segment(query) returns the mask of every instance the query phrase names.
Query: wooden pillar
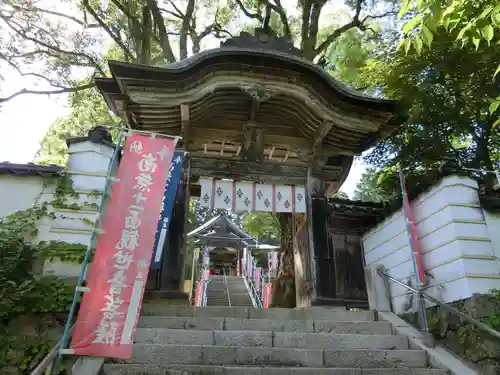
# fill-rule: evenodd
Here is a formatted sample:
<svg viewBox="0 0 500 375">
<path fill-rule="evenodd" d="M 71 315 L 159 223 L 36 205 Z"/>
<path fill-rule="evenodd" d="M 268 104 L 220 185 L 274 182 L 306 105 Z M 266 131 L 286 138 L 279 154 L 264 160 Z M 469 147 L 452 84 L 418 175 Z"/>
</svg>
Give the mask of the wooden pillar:
<svg viewBox="0 0 500 375">
<path fill-rule="evenodd" d="M 310 307 L 312 302 L 312 295 L 313 291 L 311 279 L 312 273 L 310 269 L 309 238 L 307 231 L 307 218 L 305 214 L 294 214 L 293 223 L 293 244 L 295 280 L 296 302 L 296 306 L 300 308 Z"/>
<path fill-rule="evenodd" d="M 314 293 L 312 304 L 321 304 L 321 298 L 335 298 L 335 278 L 334 261 L 331 249 L 331 244 L 328 237 L 327 210 L 327 201 L 325 197 L 325 185 L 323 181 L 316 179 L 312 177 L 311 169 L 309 169 L 307 179 L 308 212 L 309 222 L 310 254 L 310 266 L 312 273 L 312 278 Z"/>
<path fill-rule="evenodd" d="M 160 281 L 160 290 L 180 291 L 182 271 L 181 269 L 182 255 L 184 247 L 184 235 L 185 215 L 186 209 L 185 205 L 186 201 L 186 190 L 187 186 L 183 183 L 179 183 L 176 194 L 174 208 L 170 225 L 168 238 L 165 244 Z"/>
<path fill-rule="evenodd" d="M 278 220 L 279 220 L 282 233 L 281 232 L 280 247 L 280 259 L 279 266 L 276 278 L 273 283 L 271 301 L 271 307 L 280 307 L 291 308 L 296 307 L 295 275 L 294 264 L 293 241 L 293 217 L 291 213 L 277 213 Z"/>
<path fill-rule="evenodd" d="M 308 257 L 304 257 L 306 262 L 305 267 L 308 267 L 311 273 L 311 286 L 310 284 L 311 292 L 311 299 L 315 299 L 317 295 L 318 291 L 318 275 L 316 263 L 315 252 L 315 243 L 314 230 L 312 221 L 313 221 L 312 199 L 316 189 L 315 188 L 316 179 L 312 178 L 312 167 L 309 167 L 307 171 L 306 182 L 305 186 L 306 202 L 306 216 L 309 222 L 307 227 L 308 231 L 308 249 L 307 251 Z"/>
<path fill-rule="evenodd" d="M 180 263 L 181 271 L 181 281 L 183 284 L 186 277 L 186 262 L 188 258 L 188 245 L 187 240 L 188 220 L 189 206 L 190 202 L 191 182 L 190 178 L 191 172 L 189 155 L 186 155 L 184 163 L 184 177 L 182 181 L 185 185 L 184 213 L 184 217 L 182 250 L 181 265 Z"/>
</svg>

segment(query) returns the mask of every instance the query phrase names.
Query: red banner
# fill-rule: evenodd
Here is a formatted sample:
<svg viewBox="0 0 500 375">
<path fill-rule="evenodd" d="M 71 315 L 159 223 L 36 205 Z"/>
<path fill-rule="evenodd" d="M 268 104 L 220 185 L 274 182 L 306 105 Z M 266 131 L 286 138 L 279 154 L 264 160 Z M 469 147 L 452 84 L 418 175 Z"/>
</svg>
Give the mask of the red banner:
<svg viewBox="0 0 500 375">
<path fill-rule="evenodd" d="M 202 301 L 204 282 L 201 280 L 196 283 L 195 296 L 195 303 L 194 301 L 195 306 L 200 306 L 202 305 Z"/>
<path fill-rule="evenodd" d="M 111 186 L 111 195 L 98 239 L 94 257 L 87 276 L 87 287 L 91 290 L 84 294 L 70 348 L 78 355 L 120 358 L 127 359 L 132 356 L 132 346 L 150 264 L 166 181 L 175 147 L 175 141 L 171 139 L 152 138 L 145 136 L 133 135 L 127 138 L 122 159 L 119 165 L 116 180 Z"/>
<path fill-rule="evenodd" d="M 265 308 L 269 308 L 271 297 L 272 288 L 272 284 L 271 283 L 267 283 L 264 285 L 263 300 L 263 307 Z"/>
<path fill-rule="evenodd" d="M 259 267 L 255 269 L 254 281 L 257 292 L 260 292 L 261 290 L 261 280 L 262 268 Z"/>
<path fill-rule="evenodd" d="M 423 262 L 422 251 L 418 239 L 415 222 L 411 205 L 409 201 L 407 192 L 406 187 L 405 178 L 403 173 L 400 169 L 399 173 L 402 192 L 403 198 L 403 213 L 404 213 L 406 222 L 409 239 L 410 248 L 414 262 L 416 276 L 421 287 L 426 286 L 425 268 Z"/>
</svg>

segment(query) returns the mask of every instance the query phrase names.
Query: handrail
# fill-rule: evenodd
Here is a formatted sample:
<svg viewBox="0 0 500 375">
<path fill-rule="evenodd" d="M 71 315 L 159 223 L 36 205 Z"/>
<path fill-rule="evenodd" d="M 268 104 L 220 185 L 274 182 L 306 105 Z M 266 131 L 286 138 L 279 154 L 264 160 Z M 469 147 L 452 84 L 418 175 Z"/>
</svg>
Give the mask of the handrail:
<svg viewBox="0 0 500 375">
<path fill-rule="evenodd" d="M 31 371 L 30 375 L 45 375 L 46 371 L 51 372 L 53 363 L 54 363 L 54 359 L 58 356 L 60 348 L 62 343 L 62 338 L 50 351 L 35 368 L 35 369 Z M 73 324 L 70 328 L 68 332 L 68 338 L 71 338 L 74 330 L 75 324 Z"/>
<path fill-rule="evenodd" d="M 250 288 L 250 291 L 249 291 L 252 295 L 252 300 L 255 301 L 256 305 L 255 307 L 261 308 L 263 307 L 261 298 L 259 294 L 255 288 L 254 281 L 245 276 L 245 277 L 247 280 L 247 284 Z"/>
<path fill-rule="evenodd" d="M 225 287 L 225 289 L 228 301 L 228 306 L 231 306 L 231 302 L 230 297 L 228 286 L 227 279 L 227 277 L 224 266 L 223 268 L 223 279 Z"/>
<path fill-rule="evenodd" d="M 420 292 L 423 297 L 434 303 L 459 316 L 470 323 L 483 330 L 495 337 L 500 339 L 500 332 L 495 330 L 487 325 L 475 319 L 447 304 L 423 292 Z M 407 285 L 384 272 L 380 270 L 376 270 L 380 275 L 385 277 L 389 280 L 396 283 L 413 292 L 413 293 L 417 293 L 418 291 L 412 287 Z"/>
</svg>

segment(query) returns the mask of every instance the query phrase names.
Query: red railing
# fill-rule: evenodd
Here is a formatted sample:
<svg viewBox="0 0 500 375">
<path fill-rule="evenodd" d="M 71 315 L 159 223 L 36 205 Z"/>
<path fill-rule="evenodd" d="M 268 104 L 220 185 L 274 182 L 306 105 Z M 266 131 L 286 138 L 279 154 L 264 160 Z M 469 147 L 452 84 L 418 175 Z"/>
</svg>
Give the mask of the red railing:
<svg viewBox="0 0 500 375">
<path fill-rule="evenodd" d="M 272 287 L 270 283 L 265 282 L 266 277 L 264 274 L 264 269 L 261 267 L 257 267 L 257 264 L 253 256 L 248 252 L 243 262 L 243 267 L 242 267 L 244 275 L 243 275 L 251 285 L 255 291 L 255 295 L 254 297 L 259 299 L 260 306 L 267 308 L 269 307 Z"/>
</svg>

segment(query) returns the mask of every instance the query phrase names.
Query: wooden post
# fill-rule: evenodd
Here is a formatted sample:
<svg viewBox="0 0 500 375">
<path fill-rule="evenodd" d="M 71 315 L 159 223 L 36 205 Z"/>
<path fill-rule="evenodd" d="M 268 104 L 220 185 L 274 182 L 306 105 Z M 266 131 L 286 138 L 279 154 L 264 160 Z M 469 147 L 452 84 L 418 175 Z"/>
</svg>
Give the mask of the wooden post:
<svg viewBox="0 0 500 375">
<path fill-rule="evenodd" d="M 169 230 L 168 241 L 166 241 L 161 272 L 160 289 L 163 290 L 174 291 L 178 292 L 180 289 L 182 271 L 180 270 L 181 256 L 183 249 L 184 238 L 185 210 L 186 185 L 183 183 L 179 183 L 176 195 L 174 209 Z"/>
<path fill-rule="evenodd" d="M 185 278 L 186 264 L 188 249 L 187 238 L 188 220 L 189 206 L 190 200 L 191 182 L 190 177 L 191 171 L 190 164 L 190 160 L 188 155 L 186 155 L 184 163 L 184 180 L 186 188 L 185 191 L 185 199 L 184 206 L 185 210 L 184 213 L 183 236 L 181 264 L 181 283 L 184 283 Z"/>
<path fill-rule="evenodd" d="M 308 252 L 309 256 L 308 262 L 308 266 L 311 272 L 311 283 L 310 287 L 312 288 L 311 295 L 311 299 L 315 299 L 317 295 L 318 291 L 318 275 L 315 256 L 315 246 L 313 226 L 312 219 L 313 221 L 312 198 L 314 189 L 314 185 L 315 181 L 312 176 L 312 167 L 307 168 L 307 174 L 305 187 L 306 201 L 306 216 L 309 221 L 308 228 L 309 250 Z"/>
<path fill-rule="evenodd" d="M 303 214 L 293 214 L 293 239 L 294 261 L 295 278 L 296 298 L 296 306 L 299 308 L 306 308 L 311 306 L 312 300 L 312 296 L 310 288 L 310 276 L 312 273 L 310 269 L 307 269 L 310 267 L 308 245 L 304 246 L 301 240 L 306 229 L 304 227 L 307 223 L 307 217 Z"/>
</svg>

